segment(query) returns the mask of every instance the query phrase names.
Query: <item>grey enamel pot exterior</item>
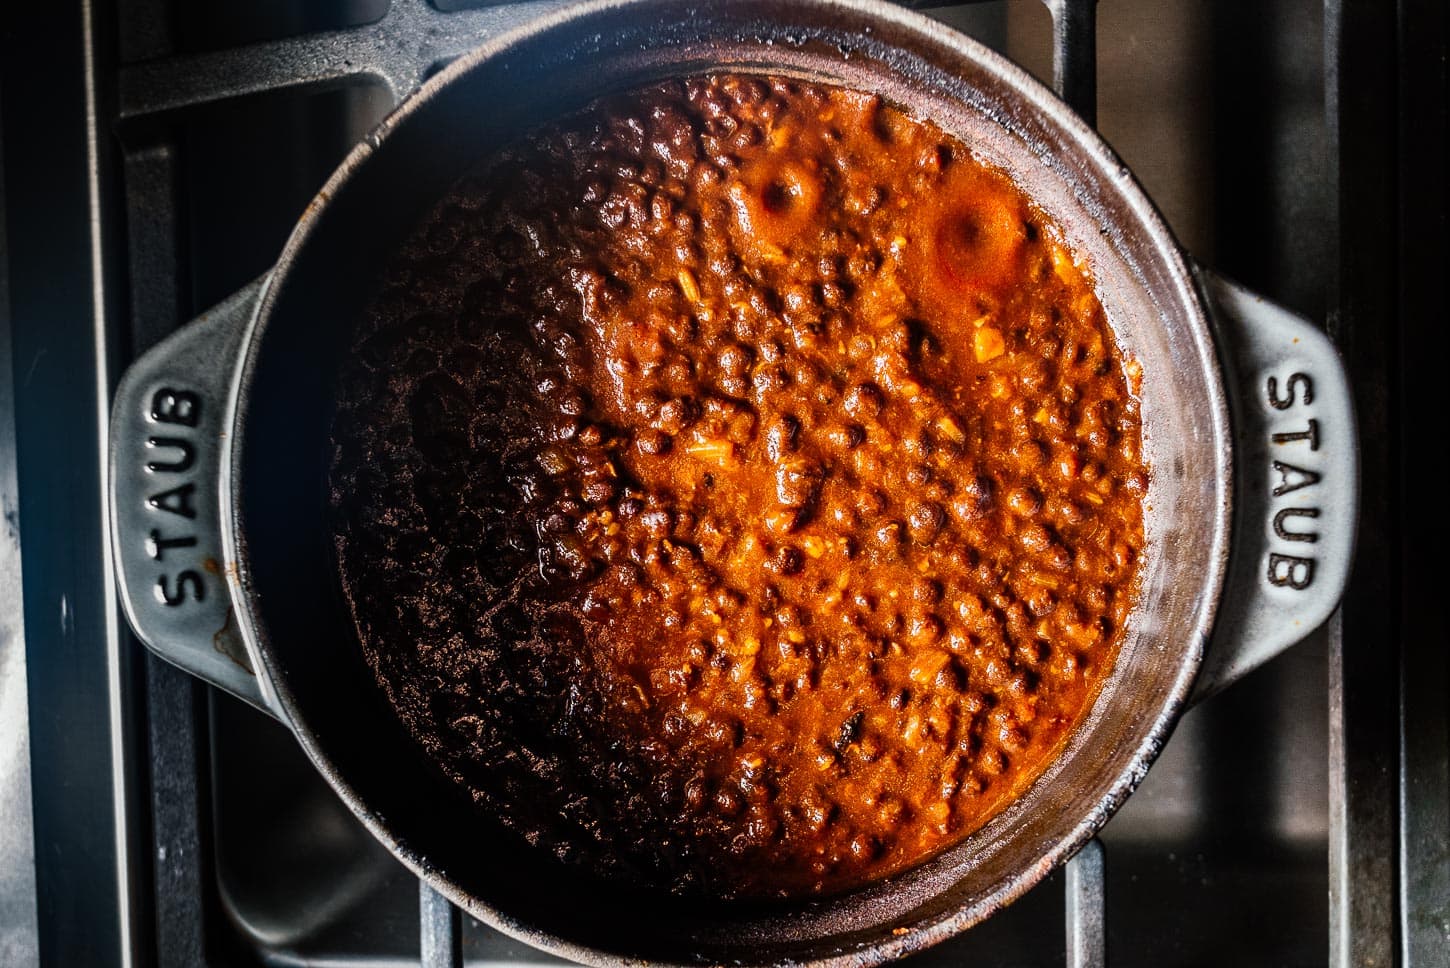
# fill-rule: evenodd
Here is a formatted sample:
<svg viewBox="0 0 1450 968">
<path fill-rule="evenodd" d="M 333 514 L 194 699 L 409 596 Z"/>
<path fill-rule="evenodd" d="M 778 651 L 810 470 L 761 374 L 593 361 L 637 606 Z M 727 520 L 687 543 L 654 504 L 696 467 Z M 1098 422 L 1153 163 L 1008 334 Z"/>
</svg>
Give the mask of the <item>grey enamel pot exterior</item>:
<svg viewBox="0 0 1450 968">
<path fill-rule="evenodd" d="M 972 41 L 916 14 L 870 0 L 745 0 L 688 4 L 665 0 L 613 0 L 564 10 L 491 41 L 434 77 L 352 153 L 305 213 L 271 273 L 153 349 L 126 373 L 113 406 L 111 484 L 113 546 L 127 617 L 155 652 L 276 716 L 291 728 L 313 762 L 361 820 L 407 865 L 478 919 L 551 952 L 588 963 L 872 964 L 911 953 L 973 925 L 1015 899 L 1082 847 L 1137 785 L 1184 708 L 1314 630 L 1334 608 L 1347 577 L 1356 519 L 1355 427 L 1344 372 L 1332 348 L 1315 327 L 1190 264 L 1131 175 L 1091 129 L 1021 70 Z M 876 91 L 949 130 L 1020 182 L 1088 261 L 1119 342 L 1142 363 L 1145 451 L 1152 469 L 1141 599 L 1111 678 L 1066 750 L 1027 794 L 958 846 L 908 872 L 848 894 L 814 901 L 750 905 L 681 899 L 609 885 L 534 854 L 483 819 L 418 753 L 372 682 L 340 596 L 326 528 L 326 457 L 335 364 L 390 252 L 470 163 L 524 129 L 611 91 L 703 70 L 772 71 Z"/>
</svg>

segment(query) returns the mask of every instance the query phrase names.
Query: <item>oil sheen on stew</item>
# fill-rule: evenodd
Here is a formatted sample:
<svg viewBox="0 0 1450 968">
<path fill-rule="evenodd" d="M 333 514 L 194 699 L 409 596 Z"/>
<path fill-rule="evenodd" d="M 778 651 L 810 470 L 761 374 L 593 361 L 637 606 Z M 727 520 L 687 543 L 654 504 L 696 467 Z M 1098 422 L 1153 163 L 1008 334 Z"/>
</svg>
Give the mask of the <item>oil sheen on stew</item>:
<svg viewBox="0 0 1450 968">
<path fill-rule="evenodd" d="M 1135 598 L 1147 473 L 1141 456 L 1136 364 L 1120 355 L 1090 282 L 1048 218 L 966 144 L 868 94 L 778 78 L 724 74 L 676 81 L 608 99 L 532 132 L 463 178 L 397 255 L 342 367 L 331 482 L 337 559 L 367 660 L 396 712 L 428 755 L 487 811 L 543 850 L 610 876 L 716 896 L 798 896 L 834 892 L 905 869 L 965 837 L 1026 789 L 1056 755 L 1109 672 Z"/>
</svg>

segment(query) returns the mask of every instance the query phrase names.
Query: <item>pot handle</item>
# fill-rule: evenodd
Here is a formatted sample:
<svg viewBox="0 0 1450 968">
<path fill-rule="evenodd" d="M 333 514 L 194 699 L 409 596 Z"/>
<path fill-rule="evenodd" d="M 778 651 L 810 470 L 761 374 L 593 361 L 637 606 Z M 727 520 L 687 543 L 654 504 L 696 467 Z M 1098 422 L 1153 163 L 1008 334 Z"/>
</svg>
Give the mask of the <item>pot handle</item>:
<svg viewBox="0 0 1450 968">
<path fill-rule="evenodd" d="M 1199 265 L 1196 278 L 1218 337 L 1233 426 L 1235 463 L 1235 505 L 1231 554 L 1217 621 L 1191 699 L 1196 702 L 1219 691 L 1308 635 L 1330 616 L 1344 591 L 1353 557 L 1358 515 L 1357 434 L 1352 397 L 1345 370 L 1333 345 L 1318 327 Z"/>
<path fill-rule="evenodd" d="M 127 620 L 141 641 L 160 657 L 274 716 L 279 715 L 241 634 L 228 584 L 236 579 L 236 564 L 225 558 L 222 540 L 223 514 L 220 463 L 230 429 L 227 416 L 234 367 L 267 278 L 262 277 L 176 331 L 135 361 L 121 379 L 113 402 L 110 430 L 109 488 L 112 550 L 121 601 Z"/>
</svg>

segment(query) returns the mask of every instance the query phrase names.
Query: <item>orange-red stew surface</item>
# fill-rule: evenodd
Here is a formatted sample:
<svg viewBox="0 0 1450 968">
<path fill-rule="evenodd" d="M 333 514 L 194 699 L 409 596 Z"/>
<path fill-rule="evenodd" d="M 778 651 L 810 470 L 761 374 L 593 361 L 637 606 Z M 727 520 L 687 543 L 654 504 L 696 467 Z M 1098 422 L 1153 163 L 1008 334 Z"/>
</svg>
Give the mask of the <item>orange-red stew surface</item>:
<svg viewBox="0 0 1450 968">
<path fill-rule="evenodd" d="M 1134 601 L 1146 487 L 1133 363 L 1121 357 L 1091 286 L 1051 223 L 1009 180 L 941 130 L 866 94 L 770 77 L 711 75 L 614 97 L 538 130 L 482 164 L 449 194 L 397 257 L 342 370 L 332 478 L 337 558 L 367 659 L 393 706 L 429 756 L 480 803 L 542 849 L 617 876 L 715 895 L 804 895 L 837 891 L 911 866 L 972 832 L 1026 788 L 1053 758 L 1107 675 Z"/>
</svg>

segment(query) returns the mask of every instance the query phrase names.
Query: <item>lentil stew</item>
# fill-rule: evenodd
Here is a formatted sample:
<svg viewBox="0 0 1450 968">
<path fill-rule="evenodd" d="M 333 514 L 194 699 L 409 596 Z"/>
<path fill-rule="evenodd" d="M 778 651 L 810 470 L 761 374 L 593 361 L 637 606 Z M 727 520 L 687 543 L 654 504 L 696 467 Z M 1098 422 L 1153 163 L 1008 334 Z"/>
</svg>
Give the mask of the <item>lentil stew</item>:
<svg viewBox="0 0 1450 968">
<path fill-rule="evenodd" d="M 392 705 L 429 757 L 481 805 L 542 849 L 612 875 L 722 897 L 834 893 L 914 865 L 977 829 L 1037 778 L 1089 707 L 1112 663 L 1135 600 L 1146 487 L 1133 361 L 1122 358 L 1089 280 L 1044 212 L 942 130 L 863 93 L 780 78 L 722 74 L 671 82 L 605 100 L 519 140 L 461 181 L 398 254 L 341 370 L 331 483 L 338 567 L 367 660 Z"/>
</svg>

